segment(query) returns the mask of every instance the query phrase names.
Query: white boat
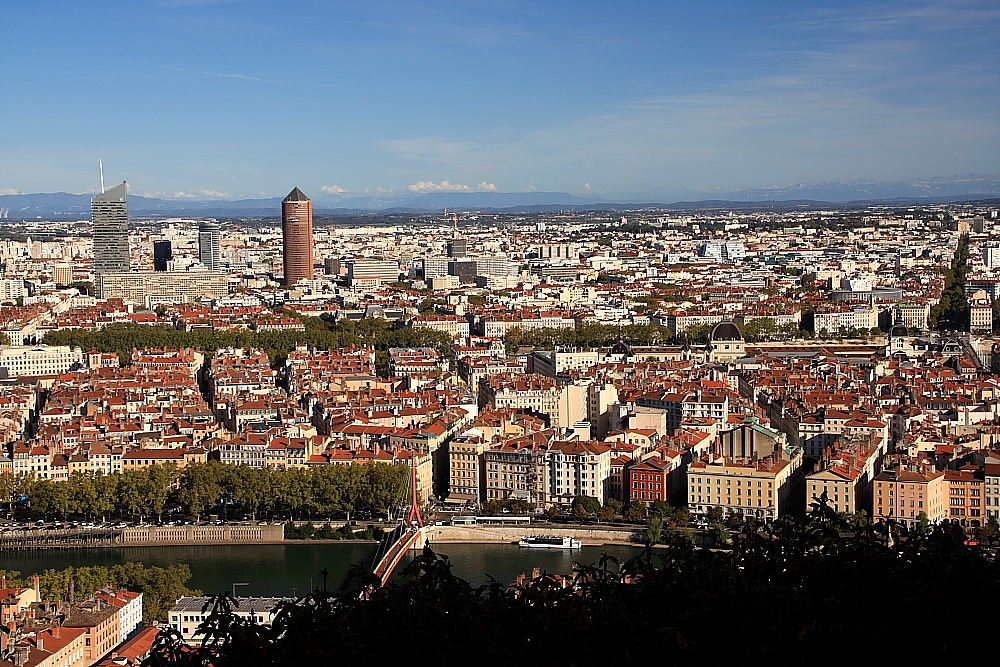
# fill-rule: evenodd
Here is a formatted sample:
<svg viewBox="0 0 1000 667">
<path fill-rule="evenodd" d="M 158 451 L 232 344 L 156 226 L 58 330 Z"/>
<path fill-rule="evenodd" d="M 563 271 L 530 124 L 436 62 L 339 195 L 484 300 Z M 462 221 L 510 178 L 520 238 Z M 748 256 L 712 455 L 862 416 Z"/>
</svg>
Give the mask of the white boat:
<svg viewBox="0 0 1000 667">
<path fill-rule="evenodd" d="M 550 536 L 545 536 L 537 535 L 535 536 L 527 536 L 521 539 L 518 543 L 520 547 L 533 548 L 564 549 L 578 549 L 582 547 L 582 541 L 568 537 Z"/>
</svg>

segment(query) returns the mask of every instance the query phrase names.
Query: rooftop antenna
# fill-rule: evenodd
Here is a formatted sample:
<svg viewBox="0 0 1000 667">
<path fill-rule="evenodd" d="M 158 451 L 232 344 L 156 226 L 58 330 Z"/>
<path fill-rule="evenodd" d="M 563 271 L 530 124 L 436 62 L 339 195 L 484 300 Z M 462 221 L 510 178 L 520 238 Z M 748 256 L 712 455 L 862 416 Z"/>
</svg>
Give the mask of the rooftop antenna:
<svg viewBox="0 0 1000 667">
<path fill-rule="evenodd" d="M 101 194 L 105 194 L 105 187 L 103 171 L 103 161 L 99 158 L 100 173 L 101 183 Z"/>
</svg>

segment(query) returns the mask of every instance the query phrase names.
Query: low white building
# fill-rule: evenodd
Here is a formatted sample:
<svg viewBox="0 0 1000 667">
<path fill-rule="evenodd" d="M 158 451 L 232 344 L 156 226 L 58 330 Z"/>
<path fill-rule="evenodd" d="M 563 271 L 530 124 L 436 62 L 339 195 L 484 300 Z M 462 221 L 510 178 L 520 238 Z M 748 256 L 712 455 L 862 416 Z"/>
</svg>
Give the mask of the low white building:
<svg viewBox="0 0 1000 667">
<path fill-rule="evenodd" d="M 210 615 L 212 598 L 207 596 L 186 596 L 180 598 L 168 613 L 170 626 L 181 633 L 185 642 L 194 643 L 202 641 L 204 635 L 197 631 L 199 625 Z M 275 617 L 277 606 L 285 602 L 290 602 L 291 598 L 249 597 L 247 598 L 235 598 L 235 604 L 232 612 L 237 616 L 250 619 L 256 623 L 269 626 Z"/>
<path fill-rule="evenodd" d="M 65 373 L 80 366 L 83 360 L 83 354 L 80 348 L 71 348 L 67 346 L 12 346 L 0 347 L 0 372 L 6 371 L 7 377 L 30 377 L 46 375 L 57 375 Z"/>
</svg>

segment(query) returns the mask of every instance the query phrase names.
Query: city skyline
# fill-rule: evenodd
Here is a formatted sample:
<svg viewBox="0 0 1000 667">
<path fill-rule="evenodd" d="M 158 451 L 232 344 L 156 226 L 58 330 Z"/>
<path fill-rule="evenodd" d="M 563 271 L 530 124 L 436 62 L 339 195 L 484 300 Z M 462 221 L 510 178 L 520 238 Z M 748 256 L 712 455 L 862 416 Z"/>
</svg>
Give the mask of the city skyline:
<svg viewBox="0 0 1000 667">
<path fill-rule="evenodd" d="M 611 12 L 603 3 L 531 5 L 397 4 L 365 8 L 299 2 L 276 7 L 251 2 L 174 1 L 120 6 L 46 8 L 45 3 L 7 7 L 3 35 L 14 56 L 8 72 L 13 89 L 32 90 L 31 104 L 9 105 L 4 116 L 11 131 L 1 140 L 0 193 L 95 190 L 98 157 L 107 160 L 110 174 L 135 185 L 132 194 L 173 199 L 232 199 L 279 196 L 288 182 L 296 182 L 317 200 L 430 193 L 558 191 L 580 196 L 651 201 L 699 191 L 707 199 L 715 192 L 862 180 L 898 182 L 954 174 L 1000 174 L 996 32 L 1000 11 L 987 2 L 807 3 L 791 11 L 775 4 L 711 3 L 697 8 L 643 3 Z M 266 101 L 291 94 L 308 104 L 276 107 Z M 108 29 L 122 36 L 114 45 L 95 38 Z M 286 28 L 285 16 L 306 19 Z"/>
</svg>

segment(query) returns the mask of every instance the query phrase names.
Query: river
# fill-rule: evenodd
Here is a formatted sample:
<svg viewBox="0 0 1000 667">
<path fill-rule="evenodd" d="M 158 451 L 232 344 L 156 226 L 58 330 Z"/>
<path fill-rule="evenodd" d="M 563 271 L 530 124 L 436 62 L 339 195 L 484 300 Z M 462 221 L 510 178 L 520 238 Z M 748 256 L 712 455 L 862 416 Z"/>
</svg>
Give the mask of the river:
<svg viewBox="0 0 1000 667">
<path fill-rule="evenodd" d="M 316 544 L 305 542 L 283 545 L 244 545 L 99 548 L 8 552 L 0 555 L 0 569 L 21 571 L 22 576 L 49 569 L 116 564 L 135 561 L 162 567 L 183 563 L 190 566 L 192 573 L 188 586 L 208 594 L 230 591 L 234 582 L 249 582 L 238 589 L 240 595 L 267 596 L 299 596 L 323 583 L 319 574 L 324 568 L 329 571 L 329 588 L 339 586 L 353 564 L 363 561 L 370 566 L 376 545 L 369 543 Z M 639 553 L 637 548 L 625 546 L 586 547 L 572 551 L 521 548 L 511 544 L 441 544 L 434 550 L 451 558 L 454 573 L 476 585 L 487 583 L 490 576 L 506 585 L 520 573 L 529 573 L 535 567 L 554 574 L 571 573 L 574 562 L 595 564 L 605 552 L 623 560 Z M 409 561 L 408 557 L 398 568 L 399 573 Z"/>
</svg>

